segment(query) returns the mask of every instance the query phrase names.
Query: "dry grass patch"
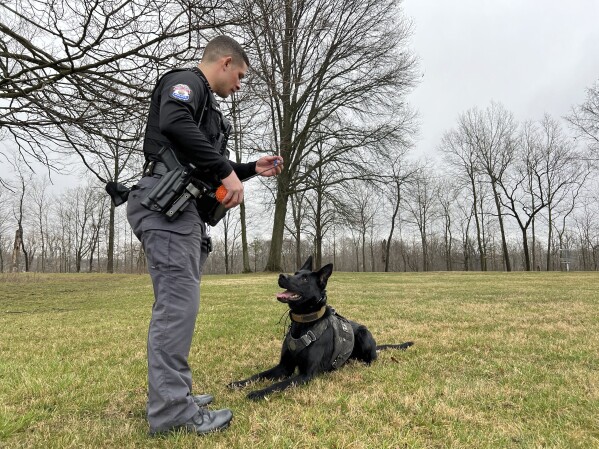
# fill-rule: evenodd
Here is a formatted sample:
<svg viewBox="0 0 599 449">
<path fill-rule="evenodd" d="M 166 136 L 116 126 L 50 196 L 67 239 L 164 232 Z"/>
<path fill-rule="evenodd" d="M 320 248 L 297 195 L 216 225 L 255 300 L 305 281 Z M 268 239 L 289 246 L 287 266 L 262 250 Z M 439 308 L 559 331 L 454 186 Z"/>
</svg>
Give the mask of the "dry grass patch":
<svg viewBox="0 0 599 449">
<path fill-rule="evenodd" d="M 421 273 L 417 274 L 335 273 L 328 287 L 329 302 L 345 316 L 368 325 L 379 343 L 417 342 L 408 352 L 385 351 L 371 368 L 352 362 L 341 370 L 321 376 L 308 385 L 272 396 L 269 400 L 257 403 L 246 401 L 244 393 L 265 384 L 259 383 L 243 391 L 229 391 L 226 384 L 276 364 L 284 331 L 284 306 L 275 300 L 277 275 L 206 276 L 202 285 L 202 301 L 190 360 L 197 391 L 216 394 L 215 407 L 232 407 L 236 417 L 228 431 L 202 438 L 181 434 L 156 439 L 148 439 L 145 418 L 145 341 L 152 300 L 151 285 L 148 276 L 104 275 L 0 275 L 0 447 L 15 448 L 457 448 L 586 448 L 599 446 L 599 276 L 595 273 Z"/>
</svg>

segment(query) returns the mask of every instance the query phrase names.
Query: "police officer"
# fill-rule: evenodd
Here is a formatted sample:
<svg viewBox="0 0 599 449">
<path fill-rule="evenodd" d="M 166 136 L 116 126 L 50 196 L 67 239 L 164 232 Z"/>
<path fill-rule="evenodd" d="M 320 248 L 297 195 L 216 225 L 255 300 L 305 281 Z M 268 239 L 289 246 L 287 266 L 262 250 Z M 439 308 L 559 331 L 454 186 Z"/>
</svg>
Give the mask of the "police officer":
<svg viewBox="0 0 599 449">
<path fill-rule="evenodd" d="M 166 145 L 171 147 L 182 164 L 193 163 L 197 168 L 195 175 L 206 182 L 223 184 L 228 191 L 222 203 L 229 209 L 243 202 L 244 187 L 240 180 L 259 173 L 263 176 L 273 176 L 281 173 L 283 160 L 278 156 L 266 156 L 253 163 L 239 164 L 228 160 L 226 148 L 226 123 L 212 94 L 225 98 L 239 90 L 249 65 L 247 54 L 236 41 L 226 36 L 219 36 L 208 42 L 198 67 L 170 71 L 160 78 L 152 94 L 143 148 L 146 160 L 143 177 L 130 193 L 127 209 L 128 220 L 135 234 L 141 241 L 146 255 L 154 291 L 154 301 L 147 342 L 148 366 L 148 388 L 147 417 L 152 435 L 176 429 L 182 429 L 200 434 L 228 427 L 233 413 L 227 409 L 210 411 L 205 408 L 213 399 L 209 394 L 193 395 L 191 371 L 187 362 L 199 306 L 201 273 L 210 249 L 210 240 L 206 232 L 206 226 L 196 204 L 191 202 L 176 220 L 169 222 L 164 214 L 144 208 L 140 203 L 167 170 L 158 157 L 159 150 Z"/>
</svg>

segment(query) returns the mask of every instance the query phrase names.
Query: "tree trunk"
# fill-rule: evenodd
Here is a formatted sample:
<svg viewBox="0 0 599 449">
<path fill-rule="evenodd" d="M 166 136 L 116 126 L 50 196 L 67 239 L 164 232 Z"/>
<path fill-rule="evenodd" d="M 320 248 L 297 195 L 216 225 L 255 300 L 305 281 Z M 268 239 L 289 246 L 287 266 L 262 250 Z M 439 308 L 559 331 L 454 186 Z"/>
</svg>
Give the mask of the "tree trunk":
<svg viewBox="0 0 599 449">
<path fill-rule="evenodd" d="M 498 217 L 502 242 L 502 247 L 504 259 L 505 268 L 507 272 L 511 272 L 511 266 L 504 227 L 503 218 L 501 211 L 501 206 L 499 202 L 499 197 L 496 186 L 496 181 L 492 181 L 492 186 Z"/>
<path fill-rule="evenodd" d="M 16 230 L 15 237 L 13 246 L 12 261 L 12 265 L 11 272 L 19 272 L 19 264 L 20 254 L 22 243 L 22 230 L 20 227 Z"/>
<path fill-rule="evenodd" d="M 361 242 L 362 250 L 362 268 L 363 272 L 366 272 L 366 261 L 365 257 L 366 251 L 365 244 L 366 232 L 365 230 L 362 234 Z"/>
<path fill-rule="evenodd" d="M 316 197 L 315 225 L 315 267 L 322 267 L 322 243 L 323 239 L 322 230 L 322 190 L 319 186 L 316 190 L 317 199 Z"/>
<path fill-rule="evenodd" d="M 421 242 L 422 246 L 423 268 L 423 272 L 428 272 L 428 256 L 427 245 L 426 232 L 425 230 L 421 230 Z"/>
<path fill-rule="evenodd" d="M 4 255 L 2 247 L 3 247 L 2 240 L 1 236 L 0 239 L 0 273 L 3 273 L 4 271 Z"/>
<path fill-rule="evenodd" d="M 40 227 L 41 249 L 41 272 L 45 272 L 46 265 L 45 267 L 46 256 L 46 245 L 45 234 L 43 226 L 43 218 L 40 216 L 39 221 L 40 219 Z M 40 209 L 40 215 L 41 215 L 42 211 Z"/>
<path fill-rule="evenodd" d="M 301 223 L 299 217 L 298 217 L 295 223 L 296 227 L 296 240 L 295 238 L 296 246 L 296 265 L 298 268 L 302 266 L 302 262 L 301 245 L 302 240 L 301 237 Z"/>
<path fill-rule="evenodd" d="M 394 210 L 392 216 L 390 231 L 385 245 L 385 264 L 384 271 L 387 272 L 389 271 L 389 262 L 390 256 L 391 244 L 393 237 L 395 225 L 395 221 L 399 212 L 399 197 L 395 205 Z"/>
<path fill-rule="evenodd" d="M 273 227 L 268 259 L 264 271 L 277 272 L 283 271 L 281 263 L 282 253 L 282 248 L 285 225 L 285 218 L 287 210 L 288 195 L 280 187 L 284 185 L 284 179 L 277 179 L 277 186 L 278 186 L 275 203 L 275 209 Z M 279 177 L 284 176 L 283 172 Z"/>
<path fill-rule="evenodd" d="M 250 266 L 249 249 L 247 239 L 246 213 L 245 205 L 243 202 L 240 206 L 240 213 L 241 231 L 242 251 L 243 269 L 243 273 L 248 273 L 252 271 Z"/>
<path fill-rule="evenodd" d="M 375 272 L 376 270 L 376 261 L 374 249 L 374 243 L 371 237 L 370 242 L 370 246 L 371 266 L 371 272 Z"/>
<path fill-rule="evenodd" d="M 452 262 L 451 258 L 452 246 L 452 242 L 451 230 L 450 228 L 451 224 L 449 216 L 449 211 L 447 217 L 444 235 L 445 244 L 446 260 L 446 267 L 447 271 L 452 271 Z"/>
<path fill-rule="evenodd" d="M 550 204 L 548 207 L 548 229 L 547 252 L 546 261 L 547 267 L 547 271 L 551 271 L 551 245 L 553 225 L 552 208 Z"/>
<path fill-rule="evenodd" d="M 473 201 L 474 215 L 477 232 L 477 241 L 479 252 L 481 271 L 486 272 L 487 270 L 486 249 L 485 251 L 484 241 L 482 233 L 478 210 L 478 198 L 477 198 L 475 181 L 473 177 L 471 177 L 471 182 L 473 197 Z"/>
<path fill-rule="evenodd" d="M 229 274 L 229 255 L 228 234 L 229 234 L 228 229 L 228 221 L 230 217 L 228 216 L 227 215 L 227 220 L 223 220 L 223 222 L 224 228 L 223 226 L 224 234 L 224 248 L 225 270 L 225 274 Z"/>
<path fill-rule="evenodd" d="M 107 263 L 107 273 L 114 273 L 114 256 L 115 234 L 115 208 L 114 204 L 110 201 L 109 226 L 108 244 Z"/>
<path fill-rule="evenodd" d="M 285 28 L 281 51 L 282 59 L 281 76 L 282 80 L 281 93 L 281 99 L 282 115 L 279 121 L 280 139 L 280 154 L 287 164 L 292 164 L 291 157 L 293 129 L 291 99 L 293 82 L 291 74 L 294 62 L 291 57 L 294 40 L 292 35 L 297 31 L 293 25 L 293 2 L 285 2 Z M 277 193 L 275 203 L 274 221 L 269 256 L 264 271 L 279 272 L 283 271 L 281 262 L 282 254 L 282 247 L 289 193 L 283 188 L 290 185 L 290 167 L 277 177 Z"/>
<path fill-rule="evenodd" d="M 527 271 L 531 271 L 531 261 L 527 235 L 527 231 L 525 228 L 521 230 L 522 234 L 523 243 L 523 247 L 525 263 L 525 270 Z"/>
</svg>

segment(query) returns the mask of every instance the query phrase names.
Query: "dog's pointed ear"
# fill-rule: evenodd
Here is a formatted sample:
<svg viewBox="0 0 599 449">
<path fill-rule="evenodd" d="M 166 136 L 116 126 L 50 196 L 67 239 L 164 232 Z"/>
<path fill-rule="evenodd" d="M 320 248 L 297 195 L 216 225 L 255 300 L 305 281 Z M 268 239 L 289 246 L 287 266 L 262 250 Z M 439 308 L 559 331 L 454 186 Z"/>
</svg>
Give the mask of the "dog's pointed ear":
<svg viewBox="0 0 599 449">
<path fill-rule="evenodd" d="M 300 271 L 303 270 L 313 271 L 312 255 L 310 255 L 304 264 L 300 269 Z"/>
<path fill-rule="evenodd" d="M 333 271 L 333 265 L 334 264 L 330 263 L 321 268 L 318 272 L 319 281 L 322 287 L 326 287 L 327 282 Z"/>
</svg>

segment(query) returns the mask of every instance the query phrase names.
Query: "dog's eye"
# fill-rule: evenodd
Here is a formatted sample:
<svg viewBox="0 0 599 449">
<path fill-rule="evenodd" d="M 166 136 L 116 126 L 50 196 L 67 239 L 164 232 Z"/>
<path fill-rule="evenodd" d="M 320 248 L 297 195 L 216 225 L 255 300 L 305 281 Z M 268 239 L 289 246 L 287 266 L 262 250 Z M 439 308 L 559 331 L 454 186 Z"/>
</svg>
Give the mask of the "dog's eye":
<svg viewBox="0 0 599 449">
<path fill-rule="evenodd" d="M 302 277 L 302 281 L 306 282 L 308 281 L 308 277 L 309 276 L 305 275 L 303 276 Z"/>
</svg>

